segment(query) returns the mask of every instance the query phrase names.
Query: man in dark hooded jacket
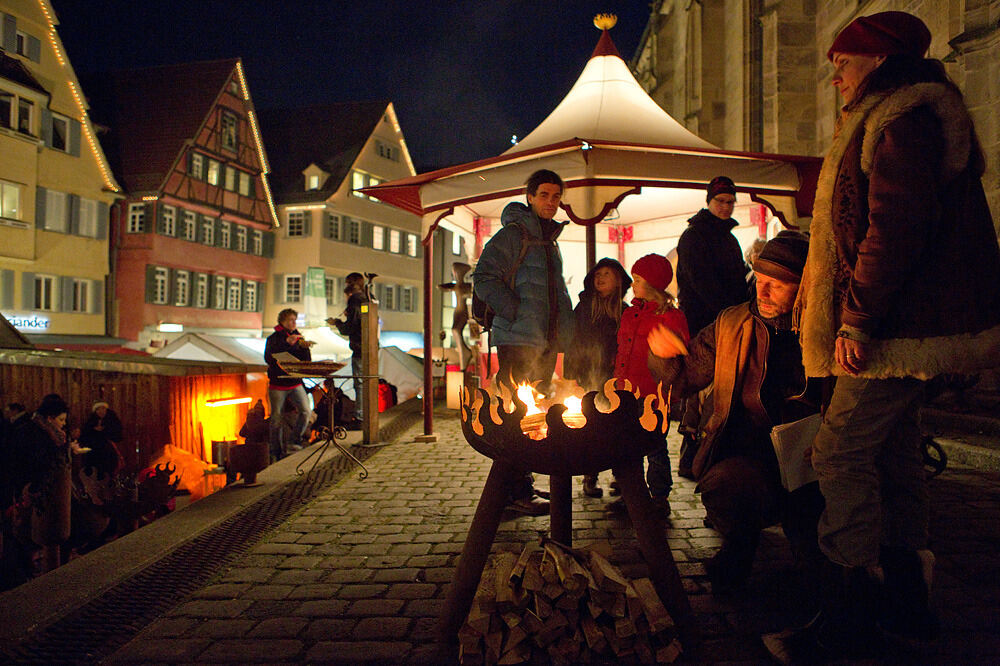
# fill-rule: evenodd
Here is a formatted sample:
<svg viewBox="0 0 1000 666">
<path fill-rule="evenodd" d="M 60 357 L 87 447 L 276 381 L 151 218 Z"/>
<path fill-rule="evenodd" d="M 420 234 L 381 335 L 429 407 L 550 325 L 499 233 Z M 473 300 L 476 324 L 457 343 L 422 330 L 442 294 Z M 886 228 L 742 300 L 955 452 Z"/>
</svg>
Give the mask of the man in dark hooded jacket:
<svg viewBox="0 0 1000 666">
<path fill-rule="evenodd" d="M 497 346 L 499 381 L 539 383 L 538 388 L 543 393 L 549 390 L 558 352 L 568 347 L 574 328 L 571 302 L 563 276 L 562 261 L 556 240 L 565 225 L 554 220 L 564 189 L 563 180 L 551 170 L 539 170 L 531 175 L 526 184 L 527 205 L 514 201 L 506 206 L 501 216 L 502 227 L 485 246 L 473 274 L 475 294 L 495 311 L 492 334 Z M 548 503 L 534 496 L 529 473 L 512 492 L 512 509 L 536 515 L 548 512 Z M 521 261 L 509 284 L 506 278 L 509 268 L 518 264 L 519 257 Z"/>
</svg>

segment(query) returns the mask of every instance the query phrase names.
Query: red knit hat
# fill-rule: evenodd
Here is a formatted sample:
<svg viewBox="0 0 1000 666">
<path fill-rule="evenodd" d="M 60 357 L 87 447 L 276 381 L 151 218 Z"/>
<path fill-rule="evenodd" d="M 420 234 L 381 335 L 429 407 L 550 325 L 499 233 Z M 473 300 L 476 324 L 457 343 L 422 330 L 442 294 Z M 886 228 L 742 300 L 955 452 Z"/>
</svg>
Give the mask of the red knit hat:
<svg viewBox="0 0 1000 666">
<path fill-rule="evenodd" d="M 842 53 L 872 56 L 904 54 L 919 58 L 924 56 L 931 44 L 931 33 L 921 19 L 909 13 L 897 11 L 887 11 L 857 18 L 842 30 L 835 39 L 827 54 L 828 59 L 832 61 L 834 53 Z"/>
<path fill-rule="evenodd" d="M 636 261 L 632 266 L 631 273 L 641 277 L 652 286 L 661 291 L 665 291 L 671 282 L 673 275 L 672 266 L 667 258 L 658 254 L 648 254 Z"/>
</svg>

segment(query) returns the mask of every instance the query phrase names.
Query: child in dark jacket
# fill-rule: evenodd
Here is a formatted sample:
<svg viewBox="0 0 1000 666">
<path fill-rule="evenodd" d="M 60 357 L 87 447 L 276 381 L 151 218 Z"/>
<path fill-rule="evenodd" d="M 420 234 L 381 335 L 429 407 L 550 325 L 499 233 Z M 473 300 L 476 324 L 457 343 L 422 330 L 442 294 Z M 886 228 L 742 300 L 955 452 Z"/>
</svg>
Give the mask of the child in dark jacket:
<svg viewBox="0 0 1000 666">
<path fill-rule="evenodd" d="M 650 349 L 647 339 L 649 332 L 661 324 L 677 335 L 685 346 L 690 339 L 685 315 L 673 305 L 673 298 L 666 290 L 674 274 L 670 263 L 663 255 L 649 254 L 636 261 L 632 268 L 634 298 L 631 305 L 623 312 L 617 338 L 618 346 L 614 373 L 616 378 L 629 381 L 641 397 L 657 394 L 657 383 L 648 368 L 647 361 Z M 648 456 L 647 481 L 654 505 L 665 516 L 670 516 L 669 493 L 673 485 L 665 433 L 662 448 Z"/>
<path fill-rule="evenodd" d="M 617 333 L 623 310 L 628 307 L 622 299 L 633 281 L 618 261 L 606 257 L 599 261 L 584 279 L 584 290 L 579 293 L 579 301 L 574 310 L 575 328 L 574 344 L 566 351 L 564 362 L 564 376 L 575 381 L 587 391 L 600 390 L 606 381 L 614 376 L 614 363 L 617 351 Z M 584 494 L 591 497 L 602 497 L 603 491 L 598 485 L 598 474 L 584 475 L 583 488 Z"/>
</svg>

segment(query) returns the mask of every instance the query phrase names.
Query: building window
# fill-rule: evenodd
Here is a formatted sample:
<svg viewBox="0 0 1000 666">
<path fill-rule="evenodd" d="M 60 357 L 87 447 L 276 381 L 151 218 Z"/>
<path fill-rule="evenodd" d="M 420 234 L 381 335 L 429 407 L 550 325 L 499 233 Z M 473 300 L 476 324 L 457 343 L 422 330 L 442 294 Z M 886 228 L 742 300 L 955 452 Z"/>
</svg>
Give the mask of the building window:
<svg viewBox="0 0 1000 666">
<path fill-rule="evenodd" d="M 400 309 L 405 312 L 413 312 L 413 292 L 411 287 L 402 287 L 400 295 L 401 304 L 400 305 Z"/>
<path fill-rule="evenodd" d="M 237 246 L 237 250 L 244 253 L 247 252 L 248 244 L 247 227 L 239 226 L 236 233 Z"/>
<path fill-rule="evenodd" d="M 375 146 L 377 155 L 386 159 L 397 162 L 399 161 L 399 149 L 396 147 L 390 146 L 376 139 Z"/>
<path fill-rule="evenodd" d="M 71 307 L 71 312 L 85 313 L 90 311 L 91 295 L 90 296 L 91 281 L 80 279 L 73 279 L 73 301 Z"/>
<path fill-rule="evenodd" d="M 69 142 L 69 122 L 67 118 L 53 114 L 51 118 L 51 142 L 50 147 L 62 151 L 67 151 Z"/>
<path fill-rule="evenodd" d="M 257 256 L 262 256 L 263 252 L 263 235 L 261 231 L 255 230 L 253 234 L 253 254 Z"/>
<path fill-rule="evenodd" d="M 230 278 L 229 281 L 227 309 L 236 311 L 241 310 L 242 296 L 242 280 L 235 278 Z"/>
<path fill-rule="evenodd" d="M 383 299 L 382 297 L 383 307 L 387 310 L 395 310 L 395 295 L 396 289 L 395 285 L 385 285 L 383 292 Z"/>
<path fill-rule="evenodd" d="M 196 215 L 194 212 L 185 210 L 183 213 L 184 222 L 183 235 L 184 239 L 190 241 L 196 241 L 196 228 L 197 230 Z"/>
<path fill-rule="evenodd" d="M 411 257 L 417 257 L 418 238 L 416 234 L 407 234 L 407 255 Z"/>
<path fill-rule="evenodd" d="M 239 175 L 239 194 L 246 197 L 250 197 L 251 178 L 249 174 L 240 170 Z"/>
<path fill-rule="evenodd" d="M 200 308 L 207 308 L 208 304 L 208 276 L 204 274 L 199 274 L 197 277 L 195 289 L 195 307 Z"/>
<path fill-rule="evenodd" d="M 334 214 L 327 214 L 325 220 L 325 237 L 334 240 L 341 240 L 341 220 L 339 216 Z"/>
<path fill-rule="evenodd" d="M 325 294 L 327 306 L 334 306 L 337 302 L 337 278 L 328 276 L 325 279 Z"/>
<path fill-rule="evenodd" d="M 188 271 L 177 271 L 175 275 L 175 299 L 174 304 L 178 306 L 187 306 L 189 301 L 189 297 L 190 275 Z"/>
<path fill-rule="evenodd" d="M 400 253 L 401 245 L 401 235 L 400 231 L 392 229 L 394 230 L 390 230 L 389 241 L 389 251 L 393 253 Z"/>
<path fill-rule="evenodd" d="M 320 179 L 319 175 L 311 175 L 307 177 L 307 190 L 315 190 L 319 189 L 320 185 Z"/>
<path fill-rule="evenodd" d="M 22 98 L 18 100 L 18 122 L 17 127 L 19 132 L 31 135 L 33 104 L 31 101 Z"/>
<path fill-rule="evenodd" d="M 43 310 L 50 311 L 55 309 L 55 288 L 56 280 L 54 276 L 39 275 L 34 276 L 34 293 L 33 308 L 36 310 Z"/>
<path fill-rule="evenodd" d="M 52 190 L 46 190 L 44 230 L 66 233 L 67 229 L 67 219 L 66 210 L 67 198 L 65 193 Z"/>
<path fill-rule="evenodd" d="M 79 212 L 78 231 L 79 235 L 92 238 L 96 238 L 98 229 L 98 202 L 94 200 L 85 198 L 79 198 Z"/>
<path fill-rule="evenodd" d="M 458 234 L 453 232 L 452 235 L 452 254 L 459 257 L 462 253 L 462 236 Z"/>
<path fill-rule="evenodd" d="M 236 177 L 237 171 L 232 167 L 226 165 L 225 172 L 225 182 L 224 186 L 226 190 L 236 192 Z"/>
<path fill-rule="evenodd" d="M 220 172 L 221 166 L 219 162 L 212 159 L 208 159 L 207 164 L 208 164 L 207 173 L 207 182 L 212 185 L 219 186 Z"/>
<path fill-rule="evenodd" d="M 350 219 L 348 225 L 348 242 L 353 244 L 360 245 L 361 241 L 361 221 L 354 219 Z"/>
<path fill-rule="evenodd" d="M 298 302 L 301 300 L 302 282 L 301 276 L 297 275 L 285 275 L 285 302 Z"/>
<path fill-rule="evenodd" d="M 154 277 L 154 283 L 153 302 L 156 304 L 166 304 L 168 299 L 168 282 L 169 274 L 168 269 L 160 267 L 156 267 Z"/>
<path fill-rule="evenodd" d="M 13 113 L 15 106 L 15 97 L 10 93 L 0 90 L 0 125 L 11 130 L 14 126 Z"/>
<path fill-rule="evenodd" d="M 221 138 L 222 148 L 228 150 L 235 152 L 237 149 L 237 135 L 238 121 L 235 115 L 226 111 L 222 111 L 220 120 L 221 126 Z"/>
<path fill-rule="evenodd" d="M 229 222 L 222 222 L 220 225 L 220 246 L 227 249 L 231 248 L 231 226 Z"/>
<path fill-rule="evenodd" d="M 214 309 L 225 309 L 226 293 L 226 289 L 227 281 L 225 277 L 216 275 L 214 278 Z"/>
<path fill-rule="evenodd" d="M 20 186 L 11 182 L 0 181 L 0 217 L 17 220 L 20 220 Z"/>
<path fill-rule="evenodd" d="M 366 174 L 355 170 L 352 174 L 352 195 L 360 197 L 366 196 L 358 190 L 366 186 Z"/>
<path fill-rule="evenodd" d="M 236 79 L 231 79 L 228 84 L 228 89 L 231 94 L 239 96 L 240 92 L 239 91 L 239 85 Z"/>
<path fill-rule="evenodd" d="M 248 280 L 245 284 L 245 291 L 244 310 L 247 311 L 253 312 L 257 310 L 257 283 Z"/>
<path fill-rule="evenodd" d="M 215 245 L 215 220 L 207 217 L 202 223 L 202 237 L 201 242 L 206 245 Z"/>
<path fill-rule="evenodd" d="M 199 153 L 195 152 L 191 154 L 190 169 L 190 174 L 196 178 L 201 179 L 204 177 L 204 156 Z"/>
<path fill-rule="evenodd" d="M 385 249 L 385 228 L 380 226 L 373 226 L 372 243 L 372 247 L 377 250 L 381 250 Z"/>
<path fill-rule="evenodd" d="M 301 237 L 305 236 L 305 211 L 293 211 L 288 213 L 288 237 Z"/>
<path fill-rule="evenodd" d="M 128 212 L 127 229 L 127 233 L 140 233 L 144 231 L 146 205 L 139 203 L 129 204 Z"/>
<path fill-rule="evenodd" d="M 164 205 L 162 210 L 163 228 L 163 234 L 170 236 L 176 236 L 176 207 Z"/>
</svg>

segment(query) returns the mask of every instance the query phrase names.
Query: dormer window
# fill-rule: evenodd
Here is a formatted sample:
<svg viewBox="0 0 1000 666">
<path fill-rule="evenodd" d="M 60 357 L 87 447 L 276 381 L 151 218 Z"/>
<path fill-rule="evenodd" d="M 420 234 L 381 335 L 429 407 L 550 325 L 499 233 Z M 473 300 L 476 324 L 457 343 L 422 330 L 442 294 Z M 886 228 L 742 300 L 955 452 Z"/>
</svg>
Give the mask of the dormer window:
<svg viewBox="0 0 1000 666">
<path fill-rule="evenodd" d="M 316 190 L 320 188 L 320 179 L 319 175 L 308 175 L 307 178 L 307 190 Z"/>
<path fill-rule="evenodd" d="M 306 191 L 311 191 L 320 190 L 326 184 L 330 174 L 315 163 L 313 163 L 301 172 L 304 178 L 304 187 Z"/>
<path fill-rule="evenodd" d="M 236 115 L 227 111 L 222 111 L 220 122 L 221 144 L 223 149 L 235 152 L 237 150 L 238 122 Z"/>
</svg>

